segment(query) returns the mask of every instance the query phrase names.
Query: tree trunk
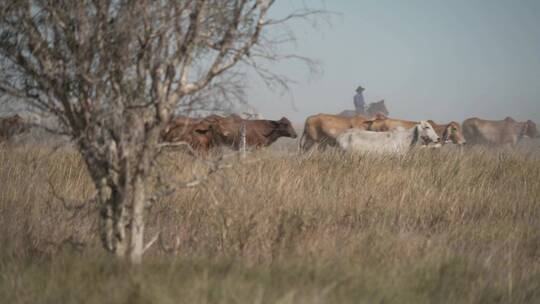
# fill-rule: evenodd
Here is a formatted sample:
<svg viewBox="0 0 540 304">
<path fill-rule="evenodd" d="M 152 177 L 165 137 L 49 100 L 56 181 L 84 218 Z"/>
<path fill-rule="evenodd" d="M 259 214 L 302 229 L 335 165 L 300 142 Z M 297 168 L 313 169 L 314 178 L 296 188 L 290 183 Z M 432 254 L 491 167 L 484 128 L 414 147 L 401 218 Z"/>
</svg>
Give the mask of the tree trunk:
<svg viewBox="0 0 540 304">
<path fill-rule="evenodd" d="M 98 187 L 98 197 L 101 205 L 100 220 L 99 226 L 101 239 L 104 247 L 108 252 L 120 258 L 128 258 L 132 263 L 137 264 L 141 263 L 144 250 L 144 217 L 146 198 L 146 179 L 144 175 L 139 173 L 133 179 L 131 183 L 127 183 L 120 185 L 107 185 L 105 178 L 97 183 Z M 125 177 L 120 177 L 120 179 L 128 179 Z M 126 171 L 122 173 L 129 175 Z"/>
<path fill-rule="evenodd" d="M 124 195 L 118 196 L 117 191 L 113 191 L 112 201 L 113 209 L 114 231 L 115 250 L 114 254 L 119 257 L 124 257 L 126 254 L 127 245 L 126 230 L 127 221 L 126 220 L 126 211 L 125 204 L 126 200 Z"/>
<path fill-rule="evenodd" d="M 143 117 L 144 112 L 140 113 L 132 113 L 122 118 L 127 120 L 132 136 L 119 137 L 116 141 L 110 138 L 110 143 L 105 145 L 105 153 L 93 147 L 86 154 L 87 165 L 96 184 L 101 211 L 100 215 L 100 234 L 104 248 L 110 253 L 122 259 L 126 259 L 135 264 L 141 263 L 144 250 L 145 207 L 147 196 L 147 184 L 151 184 L 150 165 L 151 154 L 147 149 L 147 145 L 150 140 L 145 132 L 145 127 Z M 96 170 L 95 161 L 97 157 L 99 164 L 105 164 L 106 170 Z M 156 143 L 160 131 L 156 129 L 154 143 Z"/>
<path fill-rule="evenodd" d="M 141 175 L 137 175 L 134 180 L 133 185 L 133 189 L 132 216 L 130 228 L 131 228 L 131 234 L 129 256 L 131 262 L 135 264 L 141 263 L 144 250 L 144 216 L 146 196 L 145 185 L 143 177 Z"/>
<path fill-rule="evenodd" d="M 100 220 L 100 224 L 99 226 L 101 239 L 104 247 L 107 251 L 121 258 L 125 256 L 127 247 L 126 244 L 126 216 L 125 212 L 126 210 L 124 202 L 119 194 L 117 190 L 111 190 L 104 180 L 99 182 L 98 191 L 99 202 L 101 205 Z"/>
<path fill-rule="evenodd" d="M 99 232 L 102 243 L 105 249 L 110 252 L 114 252 L 114 229 L 113 210 L 111 202 L 111 193 L 110 189 L 107 184 L 106 178 L 102 178 L 96 182 L 96 185 L 98 193 L 98 202 L 100 205 Z"/>
</svg>

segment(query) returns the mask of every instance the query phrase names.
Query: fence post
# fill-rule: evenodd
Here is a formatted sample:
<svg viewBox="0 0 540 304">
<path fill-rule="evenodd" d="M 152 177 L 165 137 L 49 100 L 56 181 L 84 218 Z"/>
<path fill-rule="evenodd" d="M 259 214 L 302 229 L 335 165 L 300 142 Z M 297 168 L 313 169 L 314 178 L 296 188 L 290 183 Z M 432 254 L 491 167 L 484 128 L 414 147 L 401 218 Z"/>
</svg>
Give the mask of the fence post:
<svg viewBox="0 0 540 304">
<path fill-rule="evenodd" d="M 242 121 L 240 130 L 241 142 L 240 149 L 242 158 L 245 158 L 246 156 L 246 145 L 247 147 L 246 138 L 246 125 L 244 121 L 243 123 Z"/>
</svg>

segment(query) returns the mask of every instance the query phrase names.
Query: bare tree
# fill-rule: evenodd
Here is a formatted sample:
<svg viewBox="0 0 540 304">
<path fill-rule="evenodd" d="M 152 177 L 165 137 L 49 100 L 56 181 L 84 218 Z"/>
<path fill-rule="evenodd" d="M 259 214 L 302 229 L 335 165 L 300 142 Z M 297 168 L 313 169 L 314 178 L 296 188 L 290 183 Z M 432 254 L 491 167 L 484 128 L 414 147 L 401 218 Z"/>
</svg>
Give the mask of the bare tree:
<svg viewBox="0 0 540 304">
<path fill-rule="evenodd" d="M 276 76 L 266 69 L 258 69 L 257 64 L 261 59 L 279 59 L 267 45 L 277 41 L 269 29 L 291 19 L 302 18 L 319 12 L 305 9 L 279 20 L 271 20 L 267 15 L 276 0 L 81 0 L 15 0 L 0 2 L 0 92 L 45 113 L 53 115 L 59 123 L 58 132 L 70 136 L 80 151 L 97 191 L 95 200 L 100 206 L 100 236 L 105 249 L 120 257 L 128 257 L 134 263 L 140 262 L 144 252 L 145 206 L 154 195 L 154 162 L 159 152 L 159 135 L 174 109 L 185 107 L 196 107 L 201 101 L 194 98 L 206 88 L 218 85 L 214 80 L 235 73 L 233 67 L 242 62 L 254 68 L 266 80 Z"/>
</svg>

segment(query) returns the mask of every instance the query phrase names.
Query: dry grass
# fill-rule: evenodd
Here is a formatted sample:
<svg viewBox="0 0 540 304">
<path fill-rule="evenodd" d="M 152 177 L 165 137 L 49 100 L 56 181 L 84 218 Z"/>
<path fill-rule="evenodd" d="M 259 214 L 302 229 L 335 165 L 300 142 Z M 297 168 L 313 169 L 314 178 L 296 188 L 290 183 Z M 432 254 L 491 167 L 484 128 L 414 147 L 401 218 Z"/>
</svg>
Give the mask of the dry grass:
<svg viewBox="0 0 540 304">
<path fill-rule="evenodd" d="M 243 165 L 238 163 L 214 176 L 204 187 L 182 191 L 154 205 L 149 212 L 148 238 L 161 230 L 166 248 L 178 243 L 175 252 L 166 252 L 156 245 L 140 268 L 130 268 L 117 261 L 107 261 L 96 236 L 96 206 L 88 204 L 83 209 L 67 209 L 51 194 L 49 181 L 62 197 L 82 199 L 92 196 L 93 188 L 76 153 L 68 149 L 53 153 L 43 148 L 0 148 L 0 300 L 6 303 L 381 303 L 531 303 L 540 301 L 540 152 L 487 151 L 479 149 L 420 151 L 401 158 L 326 153 L 305 157 L 272 152 L 259 153 L 255 157 L 263 160 Z M 171 152 L 161 159 L 161 167 L 175 180 L 189 179 L 192 162 L 180 153 Z M 175 164 L 181 164 L 182 170 L 175 169 Z"/>
</svg>

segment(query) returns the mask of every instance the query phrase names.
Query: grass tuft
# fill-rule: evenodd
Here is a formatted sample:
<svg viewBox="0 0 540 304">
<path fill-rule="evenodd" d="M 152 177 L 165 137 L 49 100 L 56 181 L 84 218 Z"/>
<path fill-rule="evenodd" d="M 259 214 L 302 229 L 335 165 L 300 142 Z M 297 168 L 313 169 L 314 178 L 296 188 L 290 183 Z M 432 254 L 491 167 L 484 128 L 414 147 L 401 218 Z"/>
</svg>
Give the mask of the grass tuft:
<svg viewBox="0 0 540 304">
<path fill-rule="evenodd" d="M 167 245 L 179 244 L 175 253 L 165 252 L 157 245 L 151 248 L 141 267 L 131 267 L 104 255 L 97 237 L 97 206 L 89 204 L 80 209 L 66 208 L 54 195 L 50 185 L 72 206 L 92 196 L 94 189 L 78 154 L 68 148 L 53 152 L 46 147 L 0 147 L 0 299 L 7 303 L 383 303 L 532 303 L 540 300 L 540 153 L 533 151 L 492 151 L 474 148 L 460 149 L 422 150 L 400 157 L 348 154 L 333 152 L 303 156 L 267 151 L 254 154 L 257 161 L 244 164 L 232 160 L 233 166 L 212 177 L 203 187 L 181 191 L 156 203 L 148 212 L 148 239 L 160 230 Z M 190 180 L 193 164 L 188 156 L 171 151 L 160 158 L 160 167 L 172 181 Z"/>
</svg>

